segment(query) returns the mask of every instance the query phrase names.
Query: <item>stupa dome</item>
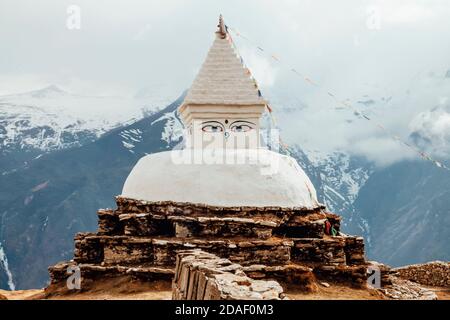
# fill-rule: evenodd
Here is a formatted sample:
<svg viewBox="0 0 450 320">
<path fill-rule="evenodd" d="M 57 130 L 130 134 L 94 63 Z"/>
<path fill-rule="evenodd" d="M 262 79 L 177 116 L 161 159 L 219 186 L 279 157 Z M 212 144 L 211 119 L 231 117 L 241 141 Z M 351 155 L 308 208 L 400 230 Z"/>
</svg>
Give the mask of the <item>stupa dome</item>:
<svg viewBox="0 0 450 320">
<path fill-rule="evenodd" d="M 168 201 L 197 203 L 228 207 L 235 206 L 252 206 L 261 207 L 265 206 L 298 207 L 306 209 L 313 209 L 321 206 L 317 200 L 316 191 L 308 177 L 293 158 L 264 149 L 252 150 L 241 149 L 224 151 L 214 150 L 201 150 L 185 149 L 151 154 L 140 159 L 127 178 L 122 191 L 122 197 L 148 201 Z"/>
</svg>

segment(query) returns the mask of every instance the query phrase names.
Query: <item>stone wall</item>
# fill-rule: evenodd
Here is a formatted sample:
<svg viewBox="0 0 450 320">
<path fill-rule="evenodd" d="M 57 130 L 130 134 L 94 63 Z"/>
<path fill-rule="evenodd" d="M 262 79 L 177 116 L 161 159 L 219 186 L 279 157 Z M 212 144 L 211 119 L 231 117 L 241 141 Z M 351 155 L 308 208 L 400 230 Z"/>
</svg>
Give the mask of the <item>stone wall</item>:
<svg viewBox="0 0 450 320">
<path fill-rule="evenodd" d="M 300 262 L 318 262 L 326 264 L 345 264 L 346 260 L 344 249 L 345 243 L 345 239 L 341 237 L 329 237 L 331 238 L 317 239 L 311 238 L 293 239 L 294 243 L 292 255 L 292 260 Z"/>
<path fill-rule="evenodd" d="M 201 249 L 244 265 L 255 264 L 262 264 L 271 265 L 288 263 L 290 259 L 290 253 L 293 242 L 287 239 L 279 239 L 275 238 L 266 240 L 252 239 L 226 239 L 221 238 L 211 239 L 156 237 L 107 236 L 85 233 L 76 235 L 74 260 L 79 263 L 101 263 L 105 265 L 111 265 L 116 264 L 129 265 L 150 263 L 156 266 L 175 266 L 175 260 L 177 252 L 193 248 Z"/>
<path fill-rule="evenodd" d="M 435 262 L 431 262 L 423 264 L 417 264 L 393 269 L 398 277 L 425 285 L 431 286 L 446 287 L 450 287 L 450 262 L 433 261 Z"/>
<path fill-rule="evenodd" d="M 181 251 L 177 254 L 175 274 L 172 284 L 172 299 L 177 300 L 246 300 L 250 299 L 255 300 L 261 299 L 268 300 L 278 300 L 284 297 L 282 286 L 278 282 L 274 281 L 255 280 L 247 277 L 243 270 L 242 266 L 233 263 L 227 259 L 220 258 L 212 254 L 197 250 Z"/>
<path fill-rule="evenodd" d="M 144 281 L 171 281 L 174 274 L 173 268 L 164 268 L 152 266 L 132 266 L 110 265 L 109 266 L 98 264 L 78 264 L 72 260 L 68 262 L 61 262 L 53 266 L 49 267 L 51 285 L 61 285 L 65 286 L 67 280 L 72 273 L 67 271 L 79 266 L 82 280 L 82 287 L 84 288 L 86 282 L 93 281 L 107 277 L 115 277 L 128 276 L 132 279 Z"/>
<path fill-rule="evenodd" d="M 187 250 L 198 249 L 239 264 L 244 268 L 247 276 L 256 280 L 276 280 L 283 284 L 301 285 L 306 291 L 313 287 L 316 276 L 328 281 L 347 282 L 363 285 L 367 277 L 365 271 L 364 244 L 362 238 L 344 235 L 332 236 L 324 234 L 325 222 L 329 221 L 337 231 L 340 227 L 340 217 L 321 208 L 310 210 L 299 208 L 265 207 L 220 207 L 201 204 L 171 202 L 173 201 L 152 202 L 116 197 L 117 209 L 103 209 L 98 211 L 98 231 L 94 233 L 78 233 L 75 238 L 75 248 L 73 261 L 59 264 L 49 269 L 53 284 L 68 277 L 65 270 L 69 265 L 75 264 L 79 266 L 84 277 L 95 279 L 102 276 L 127 275 L 138 278 L 167 279 L 175 270 L 177 253 Z"/>
<path fill-rule="evenodd" d="M 200 204 L 172 202 L 173 201 L 150 202 L 135 200 L 122 197 L 116 197 L 118 209 L 114 210 L 99 210 L 98 214 L 99 220 L 99 234 L 108 235 L 151 236 L 190 237 L 233 237 L 237 236 L 251 238 L 266 239 L 276 235 L 292 237 L 310 237 L 319 238 L 323 237 L 324 223 L 328 219 L 338 231 L 340 227 L 340 217 L 331 213 L 326 212 L 321 208 L 306 210 L 301 208 L 263 207 L 222 207 Z"/>
</svg>

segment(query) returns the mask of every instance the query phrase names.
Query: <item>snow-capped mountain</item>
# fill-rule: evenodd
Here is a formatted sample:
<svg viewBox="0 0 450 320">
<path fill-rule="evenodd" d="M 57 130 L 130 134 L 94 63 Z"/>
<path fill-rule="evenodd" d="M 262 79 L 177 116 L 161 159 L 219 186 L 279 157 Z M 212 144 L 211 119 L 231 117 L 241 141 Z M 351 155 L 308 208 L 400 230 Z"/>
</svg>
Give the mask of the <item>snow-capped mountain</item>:
<svg viewBox="0 0 450 320">
<path fill-rule="evenodd" d="M 29 162 L 47 152 L 81 145 L 95 140 L 105 133 L 124 124 L 134 122 L 164 107 L 177 97 L 160 87 L 152 91 L 148 88 L 141 89 L 135 97 L 129 98 L 109 96 L 88 96 L 72 94 L 65 91 L 54 85 L 42 89 L 18 94 L 0 96 L 0 161 L 2 169 L 2 174 L 6 174 L 12 170 L 16 170 L 18 166 L 25 165 Z"/>
<path fill-rule="evenodd" d="M 363 187 L 373 171 L 373 165 L 363 158 L 352 156 L 347 153 L 337 151 L 327 154 L 322 153 L 316 150 L 303 150 L 297 146 L 293 155 L 297 158 L 299 162 L 310 174 L 312 180 L 316 182 L 318 194 L 322 202 L 326 205 L 328 209 L 344 217 L 343 225 L 345 228 L 354 230 L 359 234 L 368 232 L 365 222 L 361 218 L 355 211 L 353 204 L 357 197 L 360 189 Z"/>
<path fill-rule="evenodd" d="M 54 85 L 42 89 L 18 94 L 0 96 L 0 142 L 3 150 L 19 144 L 21 149 L 29 147 L 46 151 L 82 144 L 83 139 L 91 140 L 97 138 L 115 127 L 141 119 L 145 115 L 156 111 L 167 105 L 177 97 L 169 94 L 164 94 L 160 91 L 156 92 L 149 92 L 148 88 L 142 89 L 132 98 L 108 96 L 88 96 L 71 94 Z"/>
<path fill-rule="evenodd" d="M 164 86 L 150 86 L 140 89 L 134 97 L 129 98 L 106 96 L 89 96 L 72 94 L 54 85 L 41 89 L 23 93 L 0 96 L 0 176 L 6 176 L 22 170 L 26 170 L 45 155 L 50 154 L 54 151 L 79 147 L 97 140 L 106 133 L 149 116 L 168 105 L 176 98 L 172 96 L 171 90 Z M 2 238 L 7 218 L 7 206 L 2 206 L 0 210 L 0 287 L 9 288 L 15 288 L 14 278 Z M 120 132 L 123 147 L 130 152 L 141 138 L 139 129 L 125 130 Z M 39 189 L 44 189 L 50 181 L 46 180 L 31 192 L 23 201 L 27 206 L 33 201 L 35 192 Z M 13 199 L 1 197 L 7 202 Z M 170 117 L 163 114 L 164 118 Z M 42 227 L 46 226 L 46 221 Z"/>
</svg>

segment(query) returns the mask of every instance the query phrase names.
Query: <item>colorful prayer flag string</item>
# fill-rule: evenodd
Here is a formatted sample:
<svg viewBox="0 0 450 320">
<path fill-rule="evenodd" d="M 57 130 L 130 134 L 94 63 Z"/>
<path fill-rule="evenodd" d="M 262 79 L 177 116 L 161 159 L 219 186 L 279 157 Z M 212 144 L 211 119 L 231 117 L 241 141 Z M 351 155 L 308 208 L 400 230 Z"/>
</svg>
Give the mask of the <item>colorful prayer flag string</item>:
<svg viewBox="0 0 450 320">
<path fill-rule="evenodd" d="M 250 69 L 246 66 L 242 57 L 240 54 L 238 49 L 236 45 L 229 34 L 229 40 L 232 45 L 237 56 L 239 57 L 240 61 L 244 68 L 246 74 L 249 75 L 251 80 L 253 81 L 255 89 L 257 89 L 258 96 L 261 97 L 263 96 L 261 91 L 258 86 L 256 79 L 252 76 Z M 273 109 L 267 104 L 266 103 L 267 110 L 268 108 L 270 118 L 273 126 L 276 127 L 276 121 L 275 117 L 273 113 Z M 287 154 L 290 154 L 289 150 L 286 144 L 283 143 L 280 136 L 279 137 L 279 143 Z M 273 55 L 272 54 L 272 58 L 278 61 L 277 57 Z M 263 51 L 262 47 L 260 50 Z M 239 36 L 238 32 L 236 34 Z M 227 29 L 228 31 L 228 26 Z"/>
</svg>

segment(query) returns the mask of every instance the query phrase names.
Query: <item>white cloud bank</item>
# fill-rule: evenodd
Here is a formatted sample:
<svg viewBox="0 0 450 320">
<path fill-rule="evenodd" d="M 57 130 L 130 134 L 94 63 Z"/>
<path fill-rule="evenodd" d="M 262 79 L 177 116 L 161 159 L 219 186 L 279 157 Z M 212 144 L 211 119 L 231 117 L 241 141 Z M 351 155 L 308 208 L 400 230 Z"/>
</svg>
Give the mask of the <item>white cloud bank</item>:
<svg viewBox="0 0 450 320">
<path fill-rule="evenodd" d="M 449 105 L 437 107 L 419 114 L 414 118 L 410 125 L 411 131 L 413 132 L 413 136 L 416 142 L 420 147 L 441 157 L 446 158 L 450 158 L 450 103 Z"/>
<path fill-rule="evenodd" d="M 446 0 L 425 0 L 395 1 L 384 0 L 314 1 L 263 1 L 259 0 L 218 2 L 205 0 L 191 1 L 174 0 L 164 1 L 126 0 L 120 1 L 59 1 L 3 0 L 0 4 L 0 95 L 39 88 L 47 84 L 57 84 L 69 91 L 85 94 L 108 94 L 133 96 L 139 90 L 153 84 L 161 84 L 177 93 L 189 87 L 211 44 L 219 13 L 223 14 L 227 23 L 282 59 L 282 65 L 261 54 L 247 42 L 234 37 L 246 63 L 250 66 L 264 94 L 273 102 L 275 111 L 283 109 L 287 112 L 275 113 L 286 140 L 307 148 L 327 152 L 339 149 L 366 156 L 381 165 L 412 156 L 407 149 L 394 143 L 374 125 L 357 118 L 330 99 L 323 90 L 312 87 L 288 71 L 293 67 L 312 78 L 341 99 L 346 99 L 402 138 L 407 139 L 412 131 L 425 131 L 414 119 L 440 105 L 450 97 L 450 79 L 443 77 L 450 67 L 450 3 Z M 432 153 L 446 157 L 446 135 L 435 134 L 447 128 L 445 124 L 424 125 L 433 144 Z M 67 7 L 73 3 L 81 7 L 81 30 L 66 29 Z"/>
</svg>

